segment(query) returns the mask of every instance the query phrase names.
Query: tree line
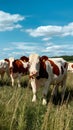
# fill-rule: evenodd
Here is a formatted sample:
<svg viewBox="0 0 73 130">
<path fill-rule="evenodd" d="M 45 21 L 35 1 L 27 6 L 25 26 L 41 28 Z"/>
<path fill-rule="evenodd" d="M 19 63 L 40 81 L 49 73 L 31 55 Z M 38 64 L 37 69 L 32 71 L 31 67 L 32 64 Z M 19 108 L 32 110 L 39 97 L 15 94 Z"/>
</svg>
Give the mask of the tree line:
<svg viewBox="0 0 73 130">
<path fill-rule="evenodd" d="M 64 55 L 59 57 L 63 58 L 68 61 L 73 61 L 73 55 L 70 56 Z M 58 58 L 58 56 L 53 57 L 56 58 Z"/>
</svg>

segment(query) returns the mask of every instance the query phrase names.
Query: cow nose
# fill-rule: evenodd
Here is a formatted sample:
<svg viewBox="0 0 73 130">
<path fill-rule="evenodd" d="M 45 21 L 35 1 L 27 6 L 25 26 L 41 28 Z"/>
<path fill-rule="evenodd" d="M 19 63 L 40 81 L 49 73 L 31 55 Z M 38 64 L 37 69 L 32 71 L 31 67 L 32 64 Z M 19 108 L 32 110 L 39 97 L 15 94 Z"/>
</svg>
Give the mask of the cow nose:
<svg viewBox="0 0 73 130">
<path fill-rule="evenodd" d="M 35 75 L 39 72 L 35 71 L 34 71 L 30 74 Z"/>
<path fill-rule="evenodd" d="M 33 76 L 37 76 L 38 74 L 38 72 L 36 71 L 34 71 L 30 73 L 30 77 Z"/>
</svg>

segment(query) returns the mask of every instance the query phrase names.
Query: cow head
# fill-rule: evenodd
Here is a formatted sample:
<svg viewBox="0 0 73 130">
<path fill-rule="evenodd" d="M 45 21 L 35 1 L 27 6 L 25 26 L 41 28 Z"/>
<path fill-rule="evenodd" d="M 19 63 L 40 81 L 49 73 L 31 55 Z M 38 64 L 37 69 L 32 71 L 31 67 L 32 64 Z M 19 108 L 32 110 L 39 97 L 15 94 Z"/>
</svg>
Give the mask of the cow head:
<svg viewBox="0 0 73 130">
<path fill-rule="evenodd" d="M 29 58 L 25 56 L 21 56 L 23 57 L 20 57 L 20 61 L 21 60 L 24 62 L 28 62 L 29 60 Z"/>
<path fill-rule="evenodd" d="M 29 57 L 29 73 L 30 77 L 37 77 L 39 75 L 40 63 L 40 56 L 37 54 L 31 54 Z"/>
<path fill-rule="evenodd" d="M 10 69 L 12 66 L 12 64 L 14 60 L 14 57 L 11 57 L 7 59 L 3 59 L 8 63 Z"/>
<path fill-rule="evenodd" d="M 0 68 L 6 69 L 8 65 L 8 63 L 4 60 L 0 60 Z"/>
<path fill-rule="evenodd" d="M 29 59 L 29 58 L 25 56 L 23 56 L 19 59 L 23 62 L 24 68 L 27 68 L 28 70 L 29 65 L 29 61 L 28 63 Z"/>
<path fill-rule="evenodd" d="M 48 78 L 48 75 L 46 71 L 46 62 L 48 59 L 48 57 L 47 56 L 43 56 L 41 57 L 37 54 L 32 54 L 29 56 L 29 60 L 30 68 L 29 67 L 30 78 L 33 77 L 31 78 L 36 77 L 37 79 L 42 78 Z"/>
</svg>

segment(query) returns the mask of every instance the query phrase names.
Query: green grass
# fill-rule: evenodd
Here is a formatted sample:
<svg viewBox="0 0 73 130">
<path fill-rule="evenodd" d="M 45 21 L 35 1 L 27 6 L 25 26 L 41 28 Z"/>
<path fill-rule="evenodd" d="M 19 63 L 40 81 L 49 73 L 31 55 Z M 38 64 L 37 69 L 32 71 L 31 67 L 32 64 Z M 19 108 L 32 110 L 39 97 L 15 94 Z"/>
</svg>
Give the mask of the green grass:
<svg viewBox="0 0 73 130">
<path fill-rule="evenodd" d="M 42 87 L 39 88 L 37 95 L 37 99 L 36 103 L 33 103 L 31 102 L 32 98 L 32 90 L 28 87 L 26 87 L 28 83 L 28 77 L 22 78 L 21 83 L 22 87 L 21 88 L 17 88 L 16 82 L 14 88 L 11 87 L 11 84 L 5 75 L 4 82 L 0 81 L 0 130 L 73 130 L 73 74 L 69 73 L 68 75 L 67 82 L 67 86 L 65 98 L 63 105 L 60 105 L 59 102 L 60 96 L 60 92 L 58 95 L 56 105 L 55 103 L 50 101 L 50 95 L 48 97 L 48 102 L 47 106 L 43 106 L 42 103 Z M 52 94 L 51 93 L 51 92 L 52 87 L 49 91 L 49 94 Z"/>
</svg>

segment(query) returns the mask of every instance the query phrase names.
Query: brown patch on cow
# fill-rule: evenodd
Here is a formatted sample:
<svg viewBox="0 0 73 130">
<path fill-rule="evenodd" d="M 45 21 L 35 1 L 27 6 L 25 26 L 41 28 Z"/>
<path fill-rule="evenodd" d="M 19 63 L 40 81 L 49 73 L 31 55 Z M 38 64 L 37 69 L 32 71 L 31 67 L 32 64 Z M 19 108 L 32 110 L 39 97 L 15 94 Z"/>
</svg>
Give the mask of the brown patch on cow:
<svg viewBox="0 0 73 130">
<path fill-rule="evenodd" d="M 68 67 L 68 63 L 66 62 L 65 61 L 64 68 L 67 68 Z"/>
<path fill-rule="evenodd" d="M 58 66 L 53 62 L 53 61 L 48 59 L 48 60 L 53 68 L 53 73 L 57 75 L 58 77 L 60 73 Z"/>
<path fill-rule="evenodd" d="M 65 73 L 64 72 L 64 70 L 62 66 L 61 67 L 61 74 Z"/>
<path fill-rule="evenodd" d="M 39 77 L 38 75 L 37 79 L 44 78 L 48 78 L 48 74 L 46 70 L 46 66 L 45 61 L 49 59 L 48 58 L 47 56 L 42 56 L 40 59 L 40 64 Z"/>
<path fill-rule="evenodd" d="M 71 66 L 73 69 L 73 64 Z"/>
<path fill-rule="evenodd" d="M 29 58 L 25 56 L 23 56 L 19 59 L 22 60 L 24 62 L 28 62 L 29 60 Z"/>
<path fill-rule="evenodd" d="M 13 69 L 13 73 L 18 73 L 27 74 L 28 70 L 28 67 L 26 68 L 25 69 L 21 61 L 19 60 L 14 60 L 13 64 L 12 62 Z"/>
</svg>

